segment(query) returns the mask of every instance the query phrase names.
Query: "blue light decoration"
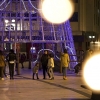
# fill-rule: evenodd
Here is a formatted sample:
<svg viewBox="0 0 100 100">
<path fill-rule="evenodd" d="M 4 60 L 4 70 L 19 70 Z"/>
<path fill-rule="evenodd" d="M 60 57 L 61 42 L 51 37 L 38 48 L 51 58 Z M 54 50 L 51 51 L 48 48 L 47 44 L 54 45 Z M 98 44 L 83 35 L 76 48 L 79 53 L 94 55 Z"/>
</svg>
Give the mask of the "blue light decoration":
<svg viewBox="0 0 100 100">
<path fill-rule="evenodd" d="M 21 0 L 25 9 L 26 12 L 27 10 L 27 9 L 23 0 Z"/>
<path fill-rule="evenodd" d="M 70 56 L 71 61 L 70 64 L 70 69 L 74 69 L 74 67 L 77 63 L 76 51 L 75 50 L 73 38 L 72 31 L 69 20 L 64 23 L 56 25 L 51 23 L 49 23 L 43 20 L 41 16 L 39 14 L 39 10 L 42 10 L 37 8 L 39 7 L 33 5 L 35 5 L 35 2 L 38 6 L 38 0 L 4 0 L 1 1 L 0 2 L 0 22 L 2 26 L 1 26 L 2 28 L 0 28 L 0 42 L 3 43 L 37 43 L 44 44 L 48 43 L 53 44 L 60 44 L 61 51 L 63 51 L 63 47 L 67 49 Z M 6 36 L 5 35 L 5 30 L 2 29 L 5 27 L 4 23 L 2 19 L 14 19 L 15 17 L 15 28 L 16 26 L 15 30 L 7 30 L 8 38 L 9 41 L 4 41 Z M 45 48 L 43 47 L 42 49 L 38 51 L 37 57 L 35 61 L 34 61 L 35 63 L 38 59 L 40 51 L 47 50 L 55 54 L 55 49 L 50 50 L 49 48 Z M 14 5 L 12 4 L 16 4 L 14 9 L 16 9 L 14 12 L 10 5 Z M 34 23 L 35 23 L 39 25 L 37 29 L 34 28 Z M 23 31 L 27 33 L 24 37 L 22 33 Z M 25 25 L 27 24 L 23 24 L 24 23 L 28 22 L 27 23 L 28 30 L 27 30 Z M 60 59 L 56 54 L 55 56 L 59 61 Z M 8 12 L 9 13 L 10 13 L 9 15 L 13 15 L 13 13 L 16 15 L 12 16 L 8 16 Z M 28 15 L 29 16 L 24 16 L 25 14 L 26 12 Z M 17 26 L 20 27 L 20 30 L 18 30 Z M 31 51 L 34 52 L 36 51 L 32 49 Z M 22 25 L 23 27 L 22 27 L 18 25 Z M 18 9 L 15 8 L 19 7 L 18 8 Z M 25 28 L 23 28 L 24 26 Z"/>
<path fill-rule="evenodd" d="M 73 62 L 69 63 L 71 64 L 69 65 L 73 67 L 78 64 L 77 60 L 76 51 L 74 45 L 73 37 L 72 32 L 71 25 L 70 27 L 70 22 L 68 21 L 64 23 L 65 31 L 66 33 L 64 34 L 67 34 L 66 39 L 68 42 L 66 42 L 65 47 L 66 48 L 70 47 L 70 51 L 69 52 L 71 61 Z"/>
<path fill-rule="evenodd" d="M 60 58 L 56 55 L 55 54 L 55 52 L 53 50 L 49 49 L 42 49 L 38 51 L 36 60 L 32 62 L 34 63 L 38 62 L 39 57 L 40 53 L 46 50 L 52 52 L 58 60 L 60 60 Z M 73 66 L 74 67 L 77 63 L 77 62 L 76 57 L 74 56 L 70 58 L 72 59 L 70 60 L 76 61 L 76 62 L 71 62 L 69 66 L 69 69 L 71 70 L 75 69 L 71 67 Z M 68 50 L 69 49 L 71 54 L 73 55 L 74 54 L 73 50 L 69 47 L 68 46 L 64 47 Z M 33 53 L 33 49 L 31 47 L 31 53 Z"/>
<path fill-rule="evenodd" d="M 34 63 L 38 62 L 39 57 L 40 53 L 41 52 L 45 50 L 52 52 L 54 54 L 55 54 L 53 50 L 49 49 L 42 49 L 38 51 L 36 60 L 32 62 Z M 59 60 L 59 57 L 58 58 Z"/>
<path fill-rule="evenodd" d="M 6 1 L 7 0 L 4 0 L 0 5 L 0 7 L 1 9 L 2 7 L 1 11 L 3 10 L 7 8 L 7 7 L 11 2 L 10 0 L 5 6 L 4 8 L 3 6 L 3 9 L 2 6 Z"/>
</svg>

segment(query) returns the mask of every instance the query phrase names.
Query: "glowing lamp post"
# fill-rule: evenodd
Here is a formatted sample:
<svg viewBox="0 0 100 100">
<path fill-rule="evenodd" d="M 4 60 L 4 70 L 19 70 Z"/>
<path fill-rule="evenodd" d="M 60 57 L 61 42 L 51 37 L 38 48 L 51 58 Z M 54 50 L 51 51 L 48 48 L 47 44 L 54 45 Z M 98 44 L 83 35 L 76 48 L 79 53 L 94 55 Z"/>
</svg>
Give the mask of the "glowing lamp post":
<svg viewBox="0 0 100 100">
<path fill-rule="evenodd" d="M 97 54 L 93 56 L 88 60 L 86 62 L 83 69 L 83 78 L 85 83 L 90 90 L 92 90 L 92 94 L 91 99 L 94 100 L 100 100 L 100 54 Z"/>
</svg>

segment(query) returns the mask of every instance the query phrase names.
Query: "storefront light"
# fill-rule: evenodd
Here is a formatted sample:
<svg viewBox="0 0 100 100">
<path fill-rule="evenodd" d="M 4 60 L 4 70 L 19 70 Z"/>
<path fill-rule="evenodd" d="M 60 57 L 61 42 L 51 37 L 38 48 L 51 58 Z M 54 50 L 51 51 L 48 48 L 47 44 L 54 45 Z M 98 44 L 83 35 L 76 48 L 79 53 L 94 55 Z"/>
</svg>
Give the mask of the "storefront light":
<svg viewBox="0 0 100 100">
<path fill-rule="evenodd" d="M 92 38 L 92 36 L 89 36 L 89 38 Z"/>
<path fill-rule="evenodd" d="M 15 19 L 12 19 L 12 22 L 15 22 Z"/>
<path fill-rule="evenodd" d="M 10 21 L 6 20 L 5 19 L 5 23 L 8 23 Z"/>
</svg>

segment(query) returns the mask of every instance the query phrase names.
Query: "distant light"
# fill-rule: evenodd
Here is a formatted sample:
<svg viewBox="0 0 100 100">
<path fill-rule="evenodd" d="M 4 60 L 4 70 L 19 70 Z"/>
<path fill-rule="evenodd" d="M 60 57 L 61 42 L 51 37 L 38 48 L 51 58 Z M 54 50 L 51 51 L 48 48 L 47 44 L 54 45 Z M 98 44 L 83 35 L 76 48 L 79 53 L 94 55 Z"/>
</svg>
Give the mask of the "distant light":
<svg viewBox="0 0 100 100">
<path fill-rule="evenodd" d="M 95 36 L 89 36 L 89 38 L 95 38 Z"/>
<path fill-rule="evenodd" d="M 95 36 L 92 36 L 92 38 L 95 38 Z"/>
<path fill-rule="evenodd" d="M 31 47 L 31 50 L 35 50 L 35 47 Z"/>
<path fill-rule="evenodd" d="M 40 9 L 40 14 L 42 17 L 43 18 L 47 21 L 51 23 L 59 24 L 64 22 L 68 20 L 72 15 L 74 11 L 74 6 L 72 2 L 70 1 L 72 0 L 43 0 L 43 1 L 39 6 L 39 7 L 41 10 Z"/>
<path fill-rule="evenodd" d="M 92 38 L 92 36 L 89 36 L 89 38 Z"/>
<path fill-rule="evenodd" d="M 12 19 L 12 22 L 15 22 L 15 19 Z"/>
<path fill-rule="evenodd" d="M 35 47 L 31 47 L 30 49 L 31 53 L 36 53 L 36 48 Z"/>
<path fill-rule="evenodd" d="M 30 12 L 33 14 L 37 13 L 33 10 L 33 11 Z"/>
<path fill-rule="evenodd" d="M 5 19 L 5 23 L 8 23 L 10 21 L 6 20 Z"/>
<path fill-rule="evenodd" d="M 3 40 L 5 41 L 9 41 L 9 39 L 7 37 Z"/>
</svg>

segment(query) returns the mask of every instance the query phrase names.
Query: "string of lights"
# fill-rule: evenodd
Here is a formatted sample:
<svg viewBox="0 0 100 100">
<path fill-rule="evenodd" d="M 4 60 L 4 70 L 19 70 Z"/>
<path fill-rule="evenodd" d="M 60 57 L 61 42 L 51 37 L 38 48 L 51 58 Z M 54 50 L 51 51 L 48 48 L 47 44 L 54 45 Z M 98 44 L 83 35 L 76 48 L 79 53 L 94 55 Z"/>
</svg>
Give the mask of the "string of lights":
<svg viewBox="0 0 100 100">
<path fill-rule="evenodd" d="M 36 10 L 42 10 L 37 8 L 32 4 L 31 0 L 29 0 L 30 3 L 32 7 Z"/>
<path fill-rule="evenodd" d="M 39 11 L 37 10 L 41 10 L 37 8 L 32 4 L 31 0 L 29 0 L 30 5 L 36 10 Z M 1 11 L 7 8 L 8 5 L 10 4 L 11 0 L 5 5 L 5 7 L 1 9 L 0 8 Z M 23 4 L 25 11 L 28 11 L 24 2 L 24 0 L 21 0 Z M 7 0 L 4 0 L 0 5 L 1 8 L 2 6 L 6 1 L 7 3 Z M 36 12 L 35 11 L 35 13 L 36 13 Z"/>
<path fill-rule="evenodd" d="M 5 0 L 0 4 L 1 7 L 6 1 L 7 0 Z"/>
<path fill-rule="evenodd" d="M 23 4 L 25 11 L 27 11 L 27 9 L 23 0 L 21 0 Z"/>
<path fill-rule="evenodd" d="M 7 6 L 12 2 L 10 1 L 9 1 L 4 8 L 0 9 L 1 11 L 7 8 Z"/>
</svg>

